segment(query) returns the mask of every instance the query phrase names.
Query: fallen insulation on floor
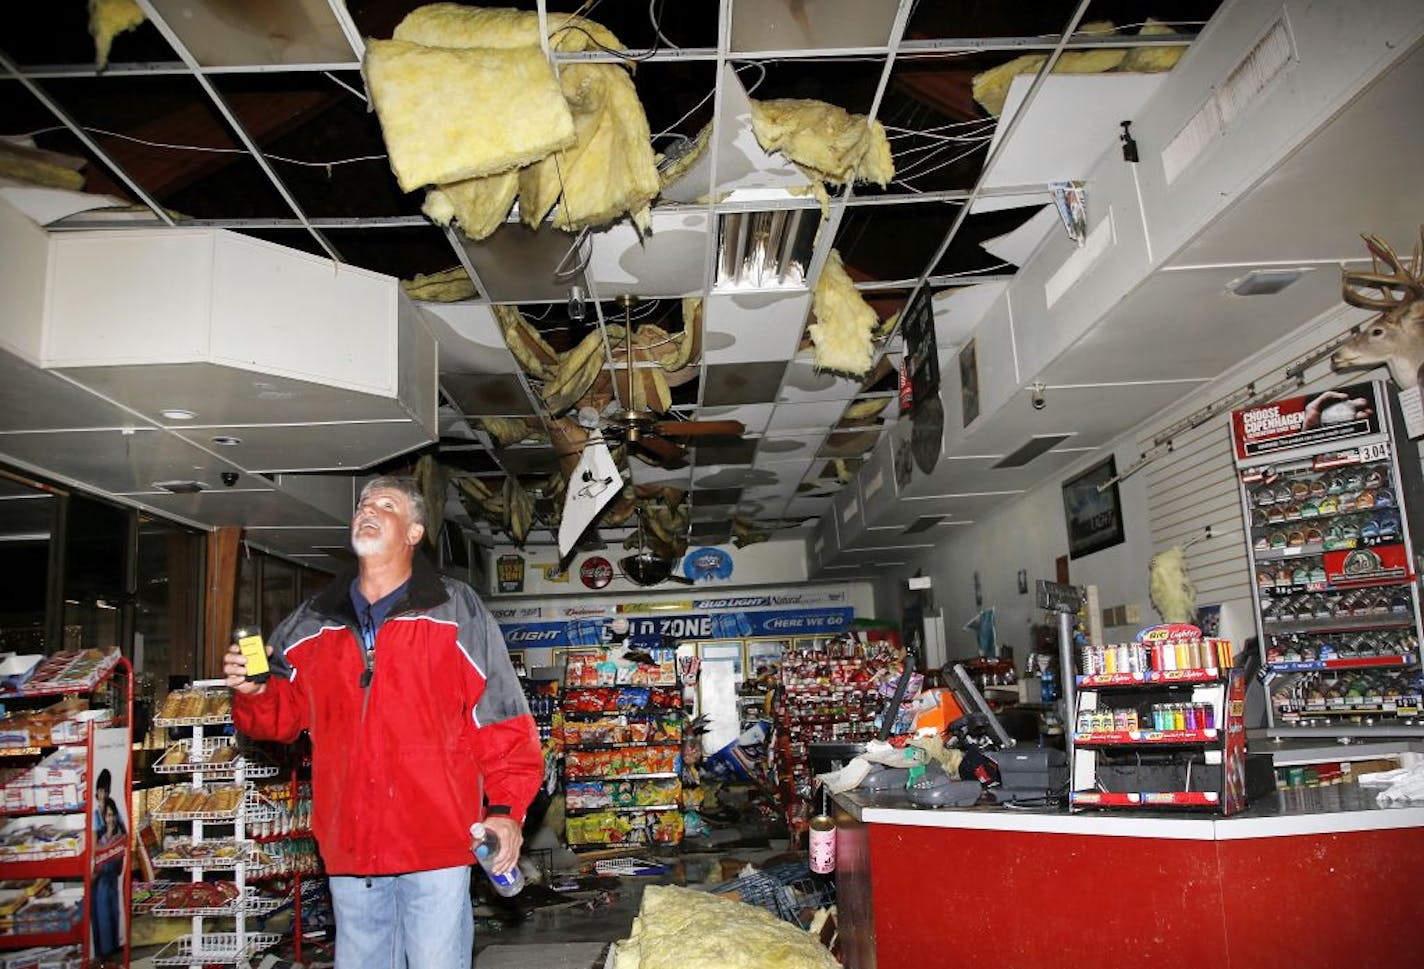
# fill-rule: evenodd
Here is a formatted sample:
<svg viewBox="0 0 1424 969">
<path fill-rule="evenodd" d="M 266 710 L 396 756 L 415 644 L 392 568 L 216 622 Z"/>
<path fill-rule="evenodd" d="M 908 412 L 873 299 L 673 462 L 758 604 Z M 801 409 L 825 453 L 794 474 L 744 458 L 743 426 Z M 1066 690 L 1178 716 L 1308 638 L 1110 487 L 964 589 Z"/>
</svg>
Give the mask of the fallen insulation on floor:
<svg viewBox="0 0 1424 969">
<path fill-rule="evenodd" d="M 639 914 L 628 938 L 615 944 L 612 969 L 837 969 L 837 959 L 813 935 L 758 908 L 735 900 L 675 886 L 650 886 L 645 889 Z"/>
</svg>

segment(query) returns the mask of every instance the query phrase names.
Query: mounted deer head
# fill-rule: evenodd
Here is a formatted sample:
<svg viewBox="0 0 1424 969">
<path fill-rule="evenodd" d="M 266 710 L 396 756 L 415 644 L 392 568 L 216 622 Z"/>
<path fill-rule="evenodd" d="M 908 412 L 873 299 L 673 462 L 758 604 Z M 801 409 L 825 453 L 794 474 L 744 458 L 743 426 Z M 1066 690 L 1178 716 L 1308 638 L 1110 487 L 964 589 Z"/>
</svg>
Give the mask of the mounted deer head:
<svg viewBox="0 0 1424 969">
<path fill-rule="evenodd" d="M 1373 272 L 1342 272 L 1343 300 L 1351 306 L 1380 310 L 1380 314 L 1352 338 L 1336 349 L 1331 359 L 1333 370 L 1361 369 L 1386 364 L 1392 378 L 1402 391 L 1421 386 L 1420 370 L 1424 363 L 1424 229 L 1423 225 L 1411 264 L 1404 266 L 1387 242 L 1374 235 L 1363 236 L 1372 257 Z M 1390 272 L 1381 272 L 1381 262 Z"/>
</svg>

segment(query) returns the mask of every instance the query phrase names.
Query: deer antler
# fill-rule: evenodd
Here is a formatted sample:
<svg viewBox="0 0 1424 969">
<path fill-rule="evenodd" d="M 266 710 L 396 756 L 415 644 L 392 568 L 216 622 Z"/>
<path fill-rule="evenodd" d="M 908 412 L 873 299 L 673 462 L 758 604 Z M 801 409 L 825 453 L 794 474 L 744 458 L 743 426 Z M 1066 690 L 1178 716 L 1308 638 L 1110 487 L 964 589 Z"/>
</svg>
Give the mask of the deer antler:
<svg viewBox="0 0 1424 969">
<path fill-rule="evenodd" d="M 1373 272 L 1346 272 L 1342 274 L 1342 294 L 1344 301 L 1350 305 L 1367 309 L 1388 310 L 1424 297 L 1424 227 L 1421 227 L 1420 243 L 1416 245 L 1411 265 L 1403 265 L 1389 243 L 1375 235 L 1362 235 L 1371 255 Z M 1387 274 L 1379 271 L 1381 263 L 1393 272 Z M 1370 295 L 1359 290 L 1378 290 L 1379 295 Z"/>
</svg>

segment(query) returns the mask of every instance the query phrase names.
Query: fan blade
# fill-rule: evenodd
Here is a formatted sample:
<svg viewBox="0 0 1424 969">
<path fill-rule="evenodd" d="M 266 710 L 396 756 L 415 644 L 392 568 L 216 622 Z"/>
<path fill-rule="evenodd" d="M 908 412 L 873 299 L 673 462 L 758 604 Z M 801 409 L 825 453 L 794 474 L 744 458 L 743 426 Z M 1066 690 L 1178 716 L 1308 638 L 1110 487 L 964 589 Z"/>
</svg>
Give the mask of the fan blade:
<svg viewBox="0 0 1424 969">
<path fill-rule="evenodd" d="M 651 429 L 654 433 L 672 437 L 715 436 L 740 437 L 745 433 L 745 425 L 741 422 L 733 420 L 723 420 L 719 421 L 659 421 L 653 424 Z"/>
<path fill-rule="evenodd" d="M 637 444 L 663 462 L 684 460 L 686 456 L 686 450 L 673 442 L 651 435 L 646 435 L 639 438 Z"/>
<path fill-rule="evenodd" d="M 665 581 L 689 586 L 693 586 L 696 584 L 694 580 L 685 576 L 670 573 Z"/>
</svg>

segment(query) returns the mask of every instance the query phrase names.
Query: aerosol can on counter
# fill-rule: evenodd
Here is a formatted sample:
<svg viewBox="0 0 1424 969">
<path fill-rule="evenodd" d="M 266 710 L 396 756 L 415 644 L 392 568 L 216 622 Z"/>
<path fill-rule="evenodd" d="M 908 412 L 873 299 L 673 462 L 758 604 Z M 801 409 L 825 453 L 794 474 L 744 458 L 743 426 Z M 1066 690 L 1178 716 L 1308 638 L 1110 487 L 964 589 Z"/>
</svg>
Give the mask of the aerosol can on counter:
<svg viewBox="0 0 1424 969">
<path fill-rule="evenodd" d="M 827 789 L 823 785 L 821 789 L 822 799 L 820 812 L 811 818 L 809 824 L 809 867 L 812 872 L 824 875 L 834 873 L 836 865 L 836 828 L 834 820 L 829 812 Z"/>
<path fill-rule="evenodd" d="M 482 823 L 477 822 L 469 828 L 473 839 L 473 848 L 475 855 L 497 893 L 505 897 L 511 897 L 520 893 L 524 887 L 524 876 L 517 864 L 508 871 L 498 875 L 491 868 L 494 857 L 498 854 L 500 842 L 497 835 L 492 831 L 487 831 Z"/>
</svg>

